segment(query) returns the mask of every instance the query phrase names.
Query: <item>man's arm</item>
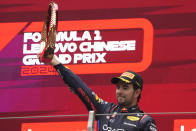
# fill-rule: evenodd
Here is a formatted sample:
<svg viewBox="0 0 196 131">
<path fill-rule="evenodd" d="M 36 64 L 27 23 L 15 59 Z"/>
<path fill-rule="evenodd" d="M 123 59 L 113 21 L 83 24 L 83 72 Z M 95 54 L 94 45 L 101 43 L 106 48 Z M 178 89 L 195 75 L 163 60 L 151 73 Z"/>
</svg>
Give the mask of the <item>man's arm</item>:
<svg viewBox="0 0 196 131">
<path fill-rule="evenodd" d="M 64 66 L 53 56 L 53 57 L 50 63 L 47 64 L 54 65 L 52 66 L 56 69 L 60 76 L 63 80 L 76 95 L 80 98 L 87 108 L 89 110 L 94 110 L 98 113 L 103 113 L 104 108 L 107 103 L 100 98 L 89 88 L 87 86 L 81 79 L 68 68 Z"/>
</svg>

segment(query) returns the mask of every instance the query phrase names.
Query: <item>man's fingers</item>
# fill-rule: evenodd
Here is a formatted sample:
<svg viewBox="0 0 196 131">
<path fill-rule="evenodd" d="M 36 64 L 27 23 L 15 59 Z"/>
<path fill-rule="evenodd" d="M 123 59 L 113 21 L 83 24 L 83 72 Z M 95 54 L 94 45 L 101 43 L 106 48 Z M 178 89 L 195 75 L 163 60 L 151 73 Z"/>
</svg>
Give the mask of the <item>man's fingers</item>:
<svg viewBox="0 0 196 131">
<path fill-rule="evenodd" d="M 41 53 L 38 53 L 37 56 L 37 57 L 40 61 Z"/>
</svg>

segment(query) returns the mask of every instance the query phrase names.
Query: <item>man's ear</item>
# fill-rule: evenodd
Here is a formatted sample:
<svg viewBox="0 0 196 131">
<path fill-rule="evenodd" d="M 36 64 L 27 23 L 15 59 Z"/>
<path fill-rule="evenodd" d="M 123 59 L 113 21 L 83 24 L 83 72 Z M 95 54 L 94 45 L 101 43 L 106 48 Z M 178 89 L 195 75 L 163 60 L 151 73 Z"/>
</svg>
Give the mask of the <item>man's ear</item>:
<svg viewBox="0 0 196 131">
<path fill-rule="evenodd" d="M 137 89 L 136 91 L 135 89 L 135 97 L 139 97 L 139 96 L 141 93 L 141 89 Z"/>
</svg>

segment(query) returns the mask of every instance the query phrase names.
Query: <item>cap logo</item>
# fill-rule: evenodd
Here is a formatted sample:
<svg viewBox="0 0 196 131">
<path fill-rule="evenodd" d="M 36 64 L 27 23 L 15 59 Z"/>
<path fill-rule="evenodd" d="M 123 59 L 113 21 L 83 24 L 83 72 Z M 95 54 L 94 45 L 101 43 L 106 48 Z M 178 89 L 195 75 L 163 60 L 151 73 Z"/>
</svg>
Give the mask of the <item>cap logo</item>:
<svg viewBox="0 0 196 131">
<path fill-rule="evenodd" d="M 128 72 L 124 72 L 121 76 L 125 76 L 131 79 L 133 79 L 135 75 L 132 73 Z"/>
</svg>

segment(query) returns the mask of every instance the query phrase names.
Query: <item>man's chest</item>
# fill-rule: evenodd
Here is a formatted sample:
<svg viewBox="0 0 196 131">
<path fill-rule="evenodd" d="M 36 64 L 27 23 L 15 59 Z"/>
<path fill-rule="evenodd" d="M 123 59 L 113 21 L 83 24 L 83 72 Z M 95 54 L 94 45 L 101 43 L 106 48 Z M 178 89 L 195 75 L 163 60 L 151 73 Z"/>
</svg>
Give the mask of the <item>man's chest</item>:
<svg viewBox="0 0 196 131">
<path fill-rule="evenodd" d="M 100 117 L 98 122 L 99 124 L 99 131 L 139 131 L 139 124 L 140 116 L 137 116 L 140 114 L 136 115 L 138 114 L 130 115 L 119 115 L 114 113 L 114 114 L 110 116 L 108 115 L 109 116 L 104 116 Z"/>
</svg>

